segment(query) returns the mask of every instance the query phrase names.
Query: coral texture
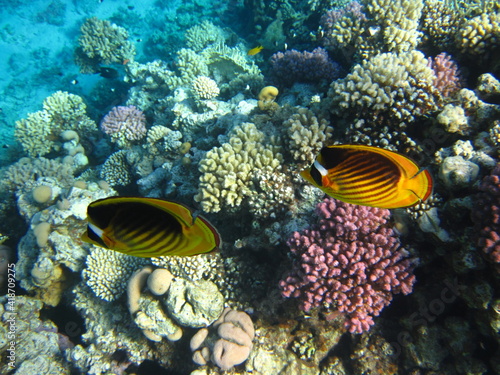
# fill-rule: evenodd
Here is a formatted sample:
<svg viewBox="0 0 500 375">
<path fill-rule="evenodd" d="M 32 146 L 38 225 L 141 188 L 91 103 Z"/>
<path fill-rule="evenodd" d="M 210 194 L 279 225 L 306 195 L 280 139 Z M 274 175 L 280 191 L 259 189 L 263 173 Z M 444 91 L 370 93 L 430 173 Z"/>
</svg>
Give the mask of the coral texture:
<svg viewBox="0 0 500 375">
<path fill-rule="evenodd" d="M 443 52 L 433 58 L 428 57 L 429 65 L 434 71 L 435 76 L 434 85 L 443 97 L 448 97 L 459 91 L 461 88 L 460 78 L 457 65 L 451 58 L 451 56 Z"/>
<path fill-rule="evenodd" d="M 380 117 L 386 117 L 392 124 L 405 127 L 404 122 L 413 121 L 416 116 L 422 116 L 436 109 L 441 96 L 434 86 L 435 73 L 428 65 L 427 61 L 422 53 L 418 51 L 412 51 L 398 54 L 394 53 L 386 53 L 380 54 L 355 66 L 345 79 L 341 79 L 333 82 L 328 94 L 332 99 L 332 110 L 340 114 L 350 114 L 355 116 L 381 120 Z"/>
<path fill-rule="evenodd" d="M 200 99 L 212 99 L 218 96 L 220 92 L 219 88 L 216 82 L 210 78 L 205 76 L 199 76 L 194 79 L 192 84 L 192 88 L 196 97 Z"/>
<path fill-rule="evenodd" d="M 214 363 L 221 369 L 225 371 L 230 370 L 234 366 L 243 363 L 249 356 L 253 346 L 252 341 L 255 335 L 255 332 L 252 320 L 246 313 L 226 308 L 221 316 L 212 326 L 212 332 L 207 328 L 200 329 L 191 339 L 190 346 L 193 352 L 193 361 L 199 365 L 203 365 L 210 361 Z M 213 332 L 215 328 L 217 332 Z"/>
<path fill-rule="evenodd" d="M 82 98 L 76 95 L 60 91 L 58 91 L 45 99 L 43 103 L 43 110 L 28 114 L 28 118 L 16 121 L 15 135 L 16 139 L 20 142 L 24 150 L 31 156 L 42 156 L 60 148 L 60 142 L 56 142 L 64 131 L 69 129 L 88 136 L 97 130 L 96 124 L 86 114 L 86 106 Z"/>
<path fill-rule="evenodd" d="M 79 38 L 79 47 L 76 53 L 76 59 L 80 67 L 82 73 L 93 73 L 97 71 L 99 64 L 122 63 L 126 60 L 134 59 L 135 51 L 135 46 L 128 40 L 128 32 L 123 28 L 107 21 L 93 17 L 86 20 L 81 27 L 81 34 Z"/>
<path fill-rule="evenodd" d="M 287 86 L 291 86 L 294 82 L 318 83 L 322 80 L 330 82 L 333 78 L 338 78 L 340 71 L 340 66 L 329 58 L 327 52 L 323 48 L 319 47 L 310 52 L 306 51 L 302 52 L 293 49 L 284 52 L 278 52 L 272 55 L 270 60 L 271 66 L 271 73 L 273 77 L 280 85 Z"/>
<path fill-rule="evenodd" d="M 141 110 L 134 106 L 117 106 L 112 109 L 103 119 L 101 123 L 101 129 L 107 134 L 111 136 L 112 141 L 117 143 L 121 147 L 128 145 L 132 141 L 140 140 L 146 136 L 146 118 Z"/>
<path fill-rule="evenodd" d="M 477 201 L 472 212 L 472 217 L 480 234 L 478 244 L 487 259 L 494 264 L 498 272 L 500 272 L 500 164 L 497 164 L 489 176 L 484 178 L 480 186 L 482 193 L 478 196 Z"/>
<path fill-rule="evenodd" d="M 383 308 L 390 304 L 394 293 L 410 294 L 415 278 L 412 273 L 413 265 L 406 251 L 400 247 L 400 243 L 393 230 L 387 226 L 388 210 L 353 205 L 341 202 L 329 197 L 317 205 L 317 213 L 320 217 L 318 225 L 301 233 L 295 232 L 288 242 L 292 252 L 297 259 L 293 269 L 280 283 L 283 296 L 299 298 L 301 308 L 307 312 L 312 308 L 323 305 L 333 311 L 337 310 L 345 315 L 345 325 L 350 332 L 359 333 L 366 331 L 374 324 L 373 317 L 378 316 Z"/>
<path fill-rule="evenodd" d="M 253 194 L 255 190 L 252 186 L 252 177 L 256 169 L 273 171 L 281 165 L 282 157 L 278 147 L 274 145 L 272 140 L 266 142 L 264 133 L 258 130 L 253 123 L 244 123 L 231 131 L 229 141 L 221 146 L 210 150 L 200 162 L 199 169 L 201 174 L 198 194 L 194 197 L 195 201 L 200 202 L 202 209 L 206 212 L 219 212 L 223 207 L 232 208 L 239 207 L 244 199 Z"/>
</svg>

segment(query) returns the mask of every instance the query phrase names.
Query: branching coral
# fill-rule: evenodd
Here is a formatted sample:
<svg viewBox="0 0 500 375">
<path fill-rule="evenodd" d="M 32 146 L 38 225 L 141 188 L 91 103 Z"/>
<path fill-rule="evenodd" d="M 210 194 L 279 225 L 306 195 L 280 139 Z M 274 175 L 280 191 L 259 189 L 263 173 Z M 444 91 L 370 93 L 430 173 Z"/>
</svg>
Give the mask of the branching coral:
<svg viewBox="0 0 500 375">
<path fill-rule="evenodd" d="M 407 258 L 407 251 L 401 248 L 398 240 L 393 230 L 387 226 L 388 210 L 353 205 L 341 202 L 330 197 L 317 205 L 317 212 L 320 217 L 318 225 L 301 233 L 295 232 L 288 243 L 297 258 L 296 264 L 290 274 L 280 281 L 283 296 L 299 298 L 301 302 L 301 308 L 308 313 L 312 307 L 323 306 L 340 312 L 346 315 L 345 326 L 352 332 L 360 333 L 367 330 L 374 324 L 373 317 L 379 315 L 382 309 L 390 304 L 393 294 L 400 293 L 409 294 L 416 278 L 412 275 L 413 265 Z"/>
<path fill-rule="evenodd" d="M 82 73 L 94 73 L 99 64 L 122 63 L 126 60 L 132 60 L 135 54 L 135 48 L 133 44 L 128 41 L 128 32 L 123 28 L 111 23 L 106 20 L 101 20 L 96 17 L 93 17 L 86 20 L 81 29 L 81 34 L 79 38 L 79 49 L 77 49 L 77 62 L 81 67 Z"/>
<path fill-rule="evenodd" d="M 112 141 L 117 143 L 121 147 L 129 146 L 132 142 L 140 140 L 146 136 L 146 118 L 141 110 L 134 106 L 117 106 L 112 109 L 103 119 L 101 123 L 101 129 L 107 134 L 111 136 Z"/>
<path fill-rule="evenodd" d="M 500 47 L 500 12 L 495 13 L 484 13 L 469 20 L 462 25 L 456 37 L 456 42 L 459 48 L 464 55 L 470 55 L 478 57 L 484 60 L 488 58 L 491 52 Z"/>
<path fill-rule="evenodd" d="M 192 89 L 194 93 L 196 98 L 201 99 L 212 99 L 218 96 L 220 92 L 219 88 L 216 82 L 210 78 L 205 76 L 197 76 L 192 83 Z"/>
<path fill-rule="evenodd" d="M 196 25 L 187 30 L 185 34 L 186 42 L 189 48 L 197 52 L 202 50 L 211 44 L 216 43 L 223 43 L 225 39 L 224 31 L 220 28 L 216 26 L 211 22 L 206 20 L 198 25 Z"/>
<path fill-rule="evenodd" d="M 427 61 L 422 53 L 417 50 L 400 54 L 390 53 L 380 54 L 354 67 L 351 73 L 344 79 L 334 81 L 328 94 L 332 101 L 331 110 L 342 115 L 350 114 L 356 117 L 383 121 L 384 119 L 394 126 L 404 127 L 405 123 L 413 121 L 415 117 L 421 116 L 436 110 L 440 100 L 440 95 L 434 86 L 435 77 L 434 72 L 428 65 Z"/>
<path fill-rule="evenodd" d="M 312 163 L 320 149 L 328 142 L 332 134 L 333 129 L 325 119 L 318 119 L 313 112 L 305 108 L 300 108 L 297 113 L 292 115 L 288 120 L 284 121 L 283 125 L 286 129 L 288 137 L 288 149 L 293 159 L 297 163 Z"/>
<path fill-rule="evenodd" d="M 44 110 L 28 114 L 27 119 L 23 119 L 16 122 L 15 137 L 21 144 L 24 150 L 31 156 L 42 156 L 60 148 L 60 142 L 57 142 L 62 132 L 66 130 L 72 130 L 87 136 L 96 131 L 96 124 L 86 114 L 86 107 L 82 98 L 76 95 L 61 91 L 57 91 L 52 95 L 46 98 L 43 103 Z"/>
<path fill-rule="evenodd" d="M 265 135 L 251 123 L 244 123 L 231 131 L 229 141 L 221 146 L 211 149 L 200 162 L 199 169 L 202 173 L 198 193 L 194 199 L 201 204 L 202 209 L 206 212 L 218 212 L 224 207 L 234 210 L 242 204 L 243 200 L 253 194 L 252 177 L 255 169 L 268 170 L 273 171 L 279 167 L 283 158 L 279 151 L 279 147 L 275 145 L 272 139 L 265 143 Z"/>
<path fill-rule="evenodd" d="M 128 185 L 131 181 L 132 175 L 131 177 L 130 166 L 127 161 L 126 155 L 126 151 L 122 150 L 114 153 L 110 155 L 103 165 L 100 172 L 100 177 L 112 186 L 124 186 Z"/>
</svg>

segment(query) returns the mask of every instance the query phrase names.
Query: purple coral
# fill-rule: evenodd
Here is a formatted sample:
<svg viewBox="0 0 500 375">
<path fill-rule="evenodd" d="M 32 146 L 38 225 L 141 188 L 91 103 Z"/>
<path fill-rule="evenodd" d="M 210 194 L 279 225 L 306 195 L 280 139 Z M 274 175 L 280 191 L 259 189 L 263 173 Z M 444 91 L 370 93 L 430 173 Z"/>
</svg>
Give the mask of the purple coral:
<svg viewBox="0 0 500 375">
<path fill-rule="evenodd" d="M 461 89 L 461 80 L 459 74 L 457 64 L 450 58 L 452 57 L 444 52 L 438 55 L 433 59 L 429 57 L 428 60 L 428 66 L 434 70 L 435 78 L 433 84 L 444 97 L 448 97 Z"/>
<path fill-rule="evenodd" d="M 387 226 L 389 210 L 348 204 L 329 197 L 317 205 L 317 213 L 320 217 L 319 224 L 314 228 L 294 233 L 288 242 L 292 252 L 297 256 L 297 260 L 289 275 L 279 282 L 283 297 L 295 297 L 300 299 L 302 309 L 307 312 L 314 307 L 325 305 L 345 315 L 346 319 L 345 325 L 353 334 L 367 331 L 373 323 L 373 316 L 378 316 L 383 308 L 391 302 L 393 294 L 401 293 L 406 294 L 411 293 L 415 278 L 413 274 L 414 265 L 404 249 L 400 248 L 400 243 L 393 230 Z"/>
<path fill-rule="evenodd" d="M 141 110 L 134 106 L 117 106 L 112 109 L 103 119 L 101 123 L 101 129 L 107 134 L 111 135 L 113 139 L 124 139 L 131 141 L 142 139 L 146 134 L 146 120 L 145 116 Z"/>
<path fill-rule="evenodd" d="M 302 52 L 293 49 L 285 52 L 278 52 L 272 55 L 270 60 L 271 66 L 271 74 L 278 84 L 289 86 L 296 82 L 311 83 L 316 83 L 322 80 L 329 82 L 339 77 L 341 70 L 339 65 L 330 59 L 327 52 L 323 48 L 319 47 L 310 52 L 306 51 Z"/>
<path fill-rule="evenodd" d="M 339 20 L 345 16 L 350 18 L 356 21 L 367 21 L 367 16 L 363 13 L 364 7 L 357 1 L 352 1 L 342 8 L 335 8 L 328 11 L 321 17 L 320 23 L 323 29 L 324 37 L 322 41 L 327 48 L 332 47 L 338 47 L 338 43 L 335 37 L 335 28 L 336 24 Z"/>
<path fill-rule="evenodd" d="M 478 244 L 487 259 L 491 262 L 495 264 L 496 270 L 500 272 L 500 162 L 493 170 L 490 175 L 484 178 L 479 188 L 483 192 L 478 195 L 477 201 L 472 212 L 472 217 L 480 234 Z"/>
</svg>

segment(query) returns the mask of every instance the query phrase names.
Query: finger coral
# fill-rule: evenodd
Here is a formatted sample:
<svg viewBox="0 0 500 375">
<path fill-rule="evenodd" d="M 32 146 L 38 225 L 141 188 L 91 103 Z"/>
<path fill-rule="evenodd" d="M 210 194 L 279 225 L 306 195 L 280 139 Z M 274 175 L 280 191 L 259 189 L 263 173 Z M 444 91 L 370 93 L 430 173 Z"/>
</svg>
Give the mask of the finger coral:
<svg viewBox="0 0 500 375">
<path fill-rule="evenodd" d="M 316 211 L 320 218 L 318 225 L 300 232 L 295 232 L 287 242 L 296 259 L 293 269 L 280 283 L 281 292 L 284 297 L 300 298 L 300 308 L 307 312 L 316 307 L 322 306 L 331 312 L 339 311 L 345 318 L 345 326 L 350 332 L 359 333 L 366 331 L 374 324 L 373 317 L 378 316 L 384 307 L 390 304 L 393 294 L 410 294 L 415 280 L 412 261 L 408 259 L 407 251 L 402 249 L 394 231 L 387 224 L 389 210 L 347 204 L 328 197 L 317 205 Z"/>
<path fill-rule="evenodd" d="M 80 65 L 82 73 L 94 73 L 100 64 L 121 63 L 126 60 L 133 59 L 135 52 L 135 46 L 128 40 L 128 33 L 125 29 L 106 20 L 102 20 L 96 17 L 93 17 L 86 20 L 81 27 L 81 34 L 79 38 L 79 47 L 77 50 L 77 63 Z"/>
<path fill-rule="evenodd" d="M 231 131 L 229 141 L 220 147 L 216 147 L 209 151 L 201 161 L 198 168 L 202 174 L 197 195 L 193 198 L 200 203 L 202 208 L 206 212 L 218 212 L 224 207 L 233 210 L 241 205 L 244 200 L 253 194 L 255 190 L 252 185 L 252 177 L 255 169 L 268 170 L 272 171 L 280 166 L 282 157 L 278 146 L 274 145 L 272 139 L 266 141 L 264 133 L 258 130 L 253 123 L 244 123 Z"/>
</svg>

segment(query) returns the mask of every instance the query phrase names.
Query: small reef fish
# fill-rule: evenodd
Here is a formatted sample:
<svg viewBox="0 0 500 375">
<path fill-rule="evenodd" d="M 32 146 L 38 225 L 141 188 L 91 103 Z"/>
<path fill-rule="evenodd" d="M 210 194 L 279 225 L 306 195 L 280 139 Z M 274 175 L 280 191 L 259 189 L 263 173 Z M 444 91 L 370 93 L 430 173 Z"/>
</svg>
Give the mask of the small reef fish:
<svg viewBox="0 0 500 375">
<path fill-rule="evenodd" d="M 87 231 L 83 233 L 81 239 L 86 242 L 122 253 L 139 257 L 157 257 L 167 255 L 188 256 L 211 252 L 217 250 L 221 242 L 220 236 L 216 229 L 204 218 L 200 215 L 196 215 L 191 209 L 179 203 L 160 199 L 137 197 L 111 197 L 91 202 L 87 208 L 88 224 Z"/>
<path fill-rule="evenodd" d="M 313 185 L 332 197 L 348 203 L 390 209 L 414 206 L 418 203 L 427 199 L 432 192 L 433 180 L 428 170 L 419 168 L 416 163 L 404 155 L 377 147 L 345 144 L 323 147 L 316 159 L 309 169 L 300 172 L 301 176 Z"/>
<path fill-rule="evenodd" d="M 261 51 L 265 48 L 261 45 L 258 46 L 253 48 L 248 51 L 247 54 L 248 56 L 252 56 L 257 54 L 261 52 Z"/>
<path fill-rule="evenodd" d="M 109 79 L 113 79 L 117 78 L 119 74 L 117 70 L 113 68 L 107 67 L 101 67 L 97 70 L 96 74 L 97 73 L 102 77 Z"/>
</svg>

